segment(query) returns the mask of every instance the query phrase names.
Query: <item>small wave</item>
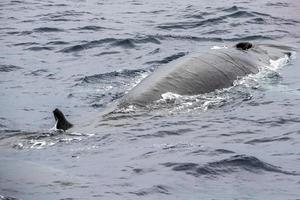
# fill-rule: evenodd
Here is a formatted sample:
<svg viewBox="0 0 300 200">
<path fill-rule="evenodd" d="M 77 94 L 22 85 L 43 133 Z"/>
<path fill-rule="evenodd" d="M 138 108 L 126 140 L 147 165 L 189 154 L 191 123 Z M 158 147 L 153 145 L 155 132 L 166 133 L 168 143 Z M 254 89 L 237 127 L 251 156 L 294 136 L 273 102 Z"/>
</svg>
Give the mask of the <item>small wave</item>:
<svg viewBox="0 0 300 200">
<path fill-rule="evenodd" d="M 226 17 L 237 18 L 246 18 L 253 17 L 256 15 L 250 12 L 244 11 L 237 11 L 233 13 L 226 16 Z"/>
<path fill-rule="evenodd" d="M 183 40 L 200 41 L 207 41 L 218 42 L 222 42 L 223 40 L 223 38 L 215 37 L 200 37 L 188 35 L 181 35 L 169 34 L 165 35 L 157 34 L 156 37 L 162 40 L 174 39 L 175 40 Z"/>
<path fill-rule="evenodd" d="M 96 47 L 102 44 L 109 43 L 116 41 L 116 39 L 112 38 L 104 38 L 106 39 L 95 40 L 87 42 L 85 42 L 81 44 L 75 45 L 69 47 L 63 48 L 65 49 L 60 50 L 60 52 L 67 53 L 69 53 L 76 52 L 88 49 L 95 47 Z"/>
<path fill-rule="evenodd" d="M 156 38 L 152 36 L 146 36 L 144 37 L 139 37 L 132 39 L 128 38 L 130 39 L 120 39 L 112 44 L 114 46 L 120 46 L 126 48 L 134 48 L 135 46 L 135 44 L 152 43 L 156 44 L 160 44 L 160 41 Z"/>
<path fill-rule="evenodd" d="M 148 134 L 138 135 L 137 137 L 145 138 L 162 137 L 173 136 L 177 136 L 182 135 L 186 133 L 191 132 L 194 130 L 192 129 L 187 128 L 185 129 L 180 129 L 172 131 L 166 131 L 168 130 L 162 131 L 158 131 L 152 134 Z"/>
<path fill-rule="evenodd" d="M 147 36 L 139 38 L 139 39 L 135 41 L 138 43 L 150 43 L 157 44 L 161 44 L 161 42 L 156 37 L 149 35 L 147 35 Z"/>
<path fill-rule="evenodd" d="M 101 93 L 99 94 L 94 94 L 88 95 L 87 99 L 89 100 L 89 103 L 91 107 L 96 108 L 100 108 L 104 107 L 109 103 L 121 98 L 124 94 L 123 92 L 109 92 L 106 94 Z"/>
<path fill-rule="evenodd" d="M 77 18 L 87 14 L 92 14 L 89 12 L 84 12 L 72 10 L 66 10 L 66 11 L 51 13 L 45 13 L 34 16 L 37 18 L 40 18 L 40 20 L 47 21 L 47 22 L 52 21 L 79 21 L 81 20 Z"/>
<path fill-rule="evenodd" d="M 237 37 L 226 38 L 216 37 L 201 37 L 185 35 L 176 35 L 168 34 L 166 35 L 156 35 L 156 37 L 162 40 L 174 39 L 185 40 L 197 41 L 201 41 L 222 42 L 227 41 L 232 42 L 241 41 L 245 41 L 262 40 L 272 40 L 276 39 L 270 36 L 263 35 L 259 35 L 241 36 L 237 35 Z"/>
<path fill-rule="evenodd" d="M 106 39 L 95 40 L 87 42 L 85 42 L 81 44 L 68 47 L 64 48 L 65 49 L 60 50 L 60 52 L 67 53 L 77 52 L 79 51 L 86 50 L 92 48 L 97 47 L 103 44 L 111 43 L 117 41 L 117 39 L 111 38 L 104 38 Z"/>
<path fill-rule="evenodd" d="M 90 26 L 85 26 L 77 28 L 76 30 L 86 30 L 93 31 L 97 31 L 102 30 L 107 28 L 99 26 L 88 25 Z"/>
<path fill-rule="evenodd" d="M 0 65 L 0 72 L 10 72 L 22 69 L 23 68 L 18 66 L 12 65 Z"/>
<path fill-rule="evenodd" d="M 267 24 L 267 21 L 264 19 L 260 17 L 256 17 L 258 18 L 254 18 L 246 22 L 246 23 L 251 24 Z"/>
<path fill-rule="evenodd" d="M 249 36 L 239 37 L 224 39 L 224 41 L 247 41 L 262 40 L 273 40 L 277 38 L 274 38 L 275 36 L 258 35 L 251 35 Z"/>
<path fill-rule="evenodd" d="M 284 24 L 289 25 L 295 25 L 300 23 L 300 21 L 294 19 L 288 18 L 289 19 L 285 18 L 272 16 L 272 15 L 260 12 L 253 11 L 252 13 L 256 15 L 256 16 L 260 16 L 264 17 L 264 20 L 269 21 L 273 24 L 276 23 L 274 24 L 280 25 Z"/>
<path fill-rule="evenodd" d="M 40 76 L 43 74 L 48 73 L 48 70 L 46 69 L 38 69 L 36 70 L 35 70 L 25 74 L 25 75 Z"/>
<path fill-rule="evenodd" d="M 184 29 L 193 29 L 195 28 L 213 26 L 221 24 L 228 24 L 228 22 L 231 18 L 235 22 L 237 18 L 240 19 L 244 18 L 249 20 L 247 23 L 253 23 L 257 22 L 259 24 L 264 24 L 266 23 L 282 25 L 282 24 L 289 25 L 295 25 L 300 23 L 298 20 L 292 19 L 287 19 L 273 16 L 265 13 L 253 11 L 247 11 L 239 9 L 237 7 L 229 8 L 226 14 L 219 16 L 215 16 L 207 19 L 203 19 L 206 15 L 198 14 L 194 15 L 187 15 L 185 18 L 189 19 L 187 22 L 187 20 L 175 22 L 164 23 L 156 26 L 156 28 L 161 29 L 167 30 Z M 238 22 L 238 23 L 231 23 L 231 26 L 236 27 L 245 23 Z M 189 18 L 197 19 L 191 21 Z"/>
<path fill-rule="evenodd" d="M 269 2 L 265 4 L 266 6 L 277 7 L 289 7 L 289 4 L 288 3 L 280 2 L 273 2 L 275 3 L 271 2 Z"/>
<path fill-rule="evenodd" d="M 149 43 L 160 44 L 160 41 L 156 38 L 152 36 L 146 36 L 144 37 L 128 38 L 124 39 L 108 38 L 106 38 L 98 40 L 89 41 L 85 41 L 81 44 L 76 45 L 64 48 L 65 49 L 60 50 L 60 52 L 67 53 L 77 52 L 82 51 L 88 49 L 94 48 L 100 46 L 104 44 L 109 44 L 114 47 L 131 48 L 135 48 L 137 44 Z"/>
<path fill-rule="evenodd" d="M 156 54 L 160 52 L 162 50 L 159 48 L 157 48 L 148 53 L 150 55 Z"/>
<path fill-rule="evenodd" d="M 2 140 L 15 137 L 31 135 L 33 134 L 34 135 L 39 133 L 35 132 L 25 131 L 20 130 L 6 129 L 2 130 L 0 130 L 0 140 Z"/>
<path fill-rule="evenodd" d="M 159 14 L 167 11 L 165 10 L 155 10 L 151 11 L 142 11 L 139 13 L 146 14 Z"/>
<path fill-rule="evenodd" d="M 170 56 L 166 57 L 161 60 L 151 61 L 144 63 L 147 64 L 166 64 L 170 62 L 186 55 L 188 53 L 184 52 L 180 52 L 175 54 L 174 54 Z"/>
<path fill-rule="evenodd" d="M 28 48 L 25 50 L 35 51 L 39 51 L 48 50 L 49 51 L 55 49 L 53 47 L 39 46 L 36 46 Z"/>
<path fill-rule="evenodd" d="M 138 196 L 144 196 L 154 194 L 156 193 L 168 195 L 170 194 L 168 189 L 169 188 L 163 185 L 156 185 L 149 188 L 145 188 L 134 192 L 130 192 L 128 193 L 134 194 Z"/>
<path fill-rule="evenodd" d="M 11 32 L 6 32 L 6 34 L 11 35 L 16 35 L 20 36 L 29 35 L 33 33 L 32 31 L 9 31 Z"/>
<path fill-rule="evenodd" d="M 293 138 L 287 137 L 274 137 L 276 138 L 268 137 L 270 138 L 266 138 L 254 139 L 250 140 L 244 143 L 246 144 L 250 144 L 265 143 L 279 141 L 288 141 L 292 139 Z"/>
<path fill-rule="evenodd" d="M 135 46 L 135 41 L 132 39 L 120 39 L 122 40 L 118 40 L 113 43 L 112 42 L 112 46 L 117 46 L 125 48 L 135 48 L 136 44 Z"/>
<path fill-rule="evenodd" d="M 214 13 L 204 12 L 199 12 L 198 10 L 194 12 L 187 11 L 187 14 L 183 15 L 183 17 L 188 19 L 190 18 L 195 19 L 199 19 L 203 20 L 205 16 L 211 15 Z"/>
<path fill-rule="evenodd" d="M 70 43 L 63 41 L 52 41 L 45 44 L 48 45 L 66 45 Z"/>
<path fill-rule="evenodd" d="M 231 119 L 242 120 L 240 121 L 250 122 L 259 125 L 263 125 L 263 126 L 267 125 L 271 127 L 280 126 L 284 125 L 285 124 L 300 123 L 300 118 L 298 117 L 294 117 L 296 118 L 290 117 L 282 118 L 282 117 L 270 119 L 269 118 L 265 119 L 264 118 L 262 119 L 253 120 L 245 118 L 238 118 L 234 117 Z"/>
<path fill-rule="evenodd" d="M 33 42 L 23 42 L 19 43 L 13 44 L 13 46 L 28 46 L 35 45 L 39 45 L 39 43 Z"/>
<path fill-rule="evenodd" d="M 195 163 L 163 163 L 162 165 L 168 167 L 172 167 L 172 170 L 177 171 L 182 171 L 186 173 L 197 177 L 202 175 L 214 177 L 237 172 L 242 171 L 247 171 L 253 173 L 259 173 L 266 172 L 279 173 L 289 175 L 300 175 L 300 173 L 292 171 L 293 172 L 282 170 L 280 167 L 272 165 L 262 161 L 257 158 L 252 156 L 240 155 L 236 155 L 226 159 L 209 163 L 204 165 L 200 165 Z"/>
<path fill-rule="evenodd" d="M 230 31 L 229 30 L 221 29 L 218 29 L 210 31 L 203 33 L 205 34 L 209 34 L 207 35 L 211 34 L 220 35 L 224 35 L 226 33 L 230 33 Z"/>
<path fill-rule="evenodd" d="M 107 80 L 111 81 L 111 79 L 115 77 L 128 78 L 132 78 L 137 76 L 147 71 L 144 70 L 142 69 L 139 69 L 135 70 L 129 70 L 115 71 L 107 73 L 101 74 L 97 74 L 89 76 L 86 76 L 82 78 L 76 80 L 84 83 L 100 83 Z"/>
<path fill-rule="evenodd" d="M 222 9 L 222 11 L 227 12 L 235 12 L 239 10 L 240 9 L 242 8 L 235 6 L 233 6 L 229 8 Z"/>
<path fill-rule="evenodd" d="M 87 49 L 86 47 L 87 47 L 91 46 L 87 44 L 84 44 L 80 45 L 76 45 L 69 47 L 63 49 L 58 52 L 62 52 L 65 53 L 76 52 L 81 51 Z"/>
<path fill-rule="evenodd" d="M 184 21 L 168 23 L 165 23 L 157 26 L 157 28 L 166 30 L 179 29 L 191 29 L 200 27 L 211 26 L 212 24 L 215 25 L 223 23 L 226 23 L 226 19 L 231 18 L 248 18 L 255 17 L 257 13 L 244 11 L 242 10 L 238 10 L 237 7 L 232 7 L 233 8 L 229 8 L 227 12 L 233 12 L 228 14 L 201 20 L 193 21 Z M 198 19 L 201 17 L 198 17 L 197 18 Z M 190 16 L 187 17 L 190 18 Z M 193 17 L 194 18 L 196 18 L 197 17 Z M 202 19 L 202 14 L 201 16 Z"/>
<path fill-rule="evenodd" d="M 65 31 L 62 29 L 50 27 L 39 27 L 41 28 L 36 28 L 32 30 L 35 32 L 61 32 Z"/>
<path fill-rule="evenodd" d="M 220 154 L 232 154 L 236 152 L 230 151 L 232 150 L 222 149 L 217 149 L 216 148 L 215 153 Z"/>
<path fill-rule="evenodd" d="M 14 197 L 4 196 L 0 195 L 0 200 L 20 200 Z"/>
<path fill-rule="evenodd" d="M 13 5 L 16 4 L 23 4 L 24 2 L 23 1 L 13 0 L 9 2 Z"/>
<path fill-rule="evenodd" d="M 43 6 L 50 7 L 60 7 L 69 6 L 66 4 L 47 4 Z"/>
<path fill-rule="evenodd" d="M 118 51 L 105 51 L 107 52 L 102 52 L 98 54 L 93 55 L 95 56 L 99 56 L 108 55 L 121 53 Z"/>
<path fill-rule="evenodd" d="M 181 22 L 167 23 L 160 25 L 156 26 L 157 28 L 166 30 L 179 29 L 190 29 L 197 28 L 201 26 L 209 26 L 212 24 L 218 24 L 226 22 L 223 20 L 227 17 L 220 16 L 222 17 L 217 17 L 204 20 L 200 21 L 187 21 Z"/>
</svg>

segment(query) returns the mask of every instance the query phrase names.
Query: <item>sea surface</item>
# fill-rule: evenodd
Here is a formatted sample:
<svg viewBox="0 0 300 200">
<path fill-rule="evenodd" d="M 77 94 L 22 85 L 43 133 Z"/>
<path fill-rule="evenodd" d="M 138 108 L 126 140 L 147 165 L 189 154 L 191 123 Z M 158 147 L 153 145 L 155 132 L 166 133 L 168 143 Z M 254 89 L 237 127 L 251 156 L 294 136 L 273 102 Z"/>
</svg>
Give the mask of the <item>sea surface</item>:
<svg viewBox="0 0 300 200">
<path fill-rule="evenodd" d="M 300 61 L 297 52 L 300 46 L 300 0 L 223 0 L 215 1 L 193 0 L 188 1 L 176 0 L 165 1 L 159 0 L 108 0 L 1 0 L 0 7 L 0 200 L 52 200 L 103 199 L 107 200 L 166 199 L 251 200 L 255 199 L 290 200 L 300 200 Z M 212 49 L 230 47 L 241 41 L 286 45 L 295 48 L 291 59 L 283 58 L 272 62 L 271 66 L 264 66 L 258 74 L 248 76 L 236 82 L 233 87 L 197 96 L 182 96 L 170 93 L 164 94 L 162 99 L 144 109 L 130 106 L 104 118 L 102 114 L 139 82 L 158 68 L 171 63 L 183 56 Z M 61 109 L 75 126 L 65 133 L 51 129 L 55 123 L 52 112 L 55 108 Z"/>
</svg>

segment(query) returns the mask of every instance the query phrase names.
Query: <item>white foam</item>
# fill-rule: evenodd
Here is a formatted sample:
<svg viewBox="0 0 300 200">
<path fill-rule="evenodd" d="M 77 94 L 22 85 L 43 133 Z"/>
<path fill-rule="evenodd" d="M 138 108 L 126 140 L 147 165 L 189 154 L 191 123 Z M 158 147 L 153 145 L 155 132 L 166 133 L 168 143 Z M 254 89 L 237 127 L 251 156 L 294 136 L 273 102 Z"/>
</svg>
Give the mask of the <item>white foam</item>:
<svg viewBox="0 0 300 200">
<path fill-rule="evenodd" d="M 49 130 L 50 132 L 54 132 L 58 130 L 56 127 L 57 127 L 57 120 L 54 126 L 55 127 L 50 128 Z"/>
<path fill-rule="evenodd" d="M 113 89 L 113 86 L 111 85 L 107 85 L 109 86 L 104 86 L 100 87 L 100 85 L 96 90 L 96 92 L 99 93 L 107 92 Z"/>
<path fill-rule="evenodd" d="M 84 134 L 77 132 L 70 132 L 72 133 L 67 133 L 68 135 L 75 136 L 84 136 Z"/>
<path fill-rule="evenodd" d="M 76 132 L 66 132 L 67 135 L 74 136 L 85 136 L 90 137 L 95 135 L 93 134 L 87 134 Z"/>
<path fill-rule="evenodd" d="M 282 58 L 280 58 L 276 60 L 272 60 L 272 59 L 269 60 L 270 64 L 268 67 L 269 68 L 273 70 L 277 70 L 286 65 L 290 62 L 291 58 L 288 56 L 286 55 Z"/>
<path fill-rule="evenodd" d="M 225 49 L 229 48 L 228 47 L 224 45 L 222 46 L 214 46 L 210 48 L 213 50 Z"/>
<path fill-rule="evenodd" d="M 166 101 L 170 100 L 174 100 L 179 98 L 182 97 L 181 95 L 170 92 L 166 92 L 168 93 L 161 94 L 162 99 Z"/>
<path fill-rule="evenodd" d="M 46 144 L 46 141 L 37 141 L 31 140 L 31 143 L 33 143 L 30 148 L 34 148 L 39 149 L 44 148 L 42 147 L 46 146 L 47 142 Z"/>
</svg>

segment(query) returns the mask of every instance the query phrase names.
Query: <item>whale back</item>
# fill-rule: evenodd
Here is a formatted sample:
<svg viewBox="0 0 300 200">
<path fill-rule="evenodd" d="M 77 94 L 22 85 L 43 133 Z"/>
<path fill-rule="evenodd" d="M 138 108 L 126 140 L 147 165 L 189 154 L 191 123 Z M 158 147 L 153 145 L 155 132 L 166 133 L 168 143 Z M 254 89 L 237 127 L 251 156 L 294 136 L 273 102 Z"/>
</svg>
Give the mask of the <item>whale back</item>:
<svg viewBox="0 0 300 200">
<path fill-rule="evenodd" d="M 132 104 L 143 106 L 161 98 L 162 93 L 170 92 L 182 95 L 193 95 L 211 92 L 217 89 L 223 88 L 231 86 L 236 79 L 251 73 L 257 73 L 260 64 L 254 54 L 236 49 L 225 49 L 223 50 L 213 50 L 206 53 L 196 54 L 188 56 L 176 62 L 172 62 L 160 68 L 142 81 L 120 100 L 120 105 L 124 106 Z"/>
</svg>

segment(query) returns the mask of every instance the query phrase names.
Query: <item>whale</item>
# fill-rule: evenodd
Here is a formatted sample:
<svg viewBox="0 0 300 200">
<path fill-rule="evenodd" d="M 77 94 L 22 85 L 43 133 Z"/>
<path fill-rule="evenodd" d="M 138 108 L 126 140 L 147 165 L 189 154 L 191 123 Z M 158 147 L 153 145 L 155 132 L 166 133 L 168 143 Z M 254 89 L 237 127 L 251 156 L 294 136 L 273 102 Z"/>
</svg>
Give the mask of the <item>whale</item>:
<svg viewBox="0 0 300 200">
<path fill-rule="evenodd" d="M 211 49 L 205 52 L 193 54 L 185 56 L 166 65 L 160 67 L 130 90 L 112 106 L 103 115 L 108 115 L 117 109 L 127 107 L 131 105 L 144 107 L 162 98 L 162 94 L 169 92 L 181 95 L 197 95 L 212 92 L 218 89 L 226 88 L 232 86 L 235 81 L 250 74 L 255 74 L 259 72 L 262 67 L 270 66 L 272 60 L 276 60 L 286 56 L 291 57 L 294 48 L 288 46 L 272 44 L 256 44 L 248 42 L 240 42 L 229 47 L 218 49 Z M 56 122 L 56 128 L 65 131 L 73 126 L 64 116 L 58 108 L 53 111 Z"/>
</svg>

